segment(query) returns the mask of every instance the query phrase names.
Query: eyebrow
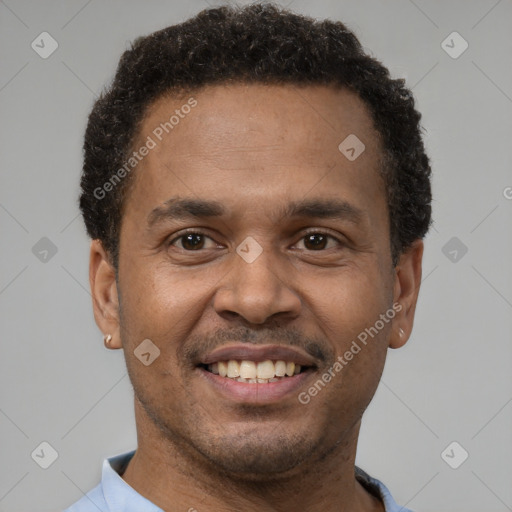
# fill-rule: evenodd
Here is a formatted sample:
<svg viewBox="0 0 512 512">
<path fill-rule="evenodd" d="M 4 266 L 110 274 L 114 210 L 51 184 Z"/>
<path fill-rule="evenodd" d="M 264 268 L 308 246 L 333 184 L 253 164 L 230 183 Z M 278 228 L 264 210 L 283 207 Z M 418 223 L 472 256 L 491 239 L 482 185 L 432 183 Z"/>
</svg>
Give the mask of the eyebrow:
<svg viewBox="0 0 512 512">
<path fill-rule="evenodd" d="M 213 201 L 197 199 L 180 199 L 176 197 L 166 200 L 163 205 L 159 206 L 152 210 L 148 216 L 148 226 L 151 227 L 155 224 L 167 220 L 185 220 L 194 218 L 198 219 L 208 217 L 217 217 L 221 216 L 225 213 L 225 209 L 223 205 L 217 201 Z"/>
<path fill-rule="evenodd" d="M 317 218 L 324 219 L 343 220 L 358 224 L 363 220 L 364 214 L 362 210 L 344 200 L 334 199 L 311 199 L 292 202 L 279 210 L 281 219 L 294 217 Z M 147 222 L 149 227 L 166 220 L 178 220 L 199 219 L 211 217 L 220 217 L 226 213 L 224 205 L 217 201 L 198 199 L 182 199 L 175 197 L 167 200 L 164 204 L 153 209 L 148 216 Z"/>
</svg>

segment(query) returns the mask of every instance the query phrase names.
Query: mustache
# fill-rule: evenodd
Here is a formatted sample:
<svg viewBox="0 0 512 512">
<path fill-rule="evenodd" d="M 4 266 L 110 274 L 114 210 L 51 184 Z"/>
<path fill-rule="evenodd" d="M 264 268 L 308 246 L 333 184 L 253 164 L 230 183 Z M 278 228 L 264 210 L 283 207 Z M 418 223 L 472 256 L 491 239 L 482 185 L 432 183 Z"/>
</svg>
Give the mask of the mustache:
<svg viewBox="0 0 512 512">
<path fill-rule="evenodd" d="M 219 328 L 210 333 L 202 335 L 192 335 L 178 350 L 179 359 L 195 366 L 204 356 L 219 347 L 226 345 L 230 342 L 249 343 L 256 345 L 272 344 L 286 346 L 292 346 L 300 348 L 317 360 L 323 363 L 334 359 L 334 352 L 322 338 L 308 336 L 298 329 L 294 328 L 266 328 L 257 330 L 241 327 L 233 329 L 227 329 Z"/>
</svg>

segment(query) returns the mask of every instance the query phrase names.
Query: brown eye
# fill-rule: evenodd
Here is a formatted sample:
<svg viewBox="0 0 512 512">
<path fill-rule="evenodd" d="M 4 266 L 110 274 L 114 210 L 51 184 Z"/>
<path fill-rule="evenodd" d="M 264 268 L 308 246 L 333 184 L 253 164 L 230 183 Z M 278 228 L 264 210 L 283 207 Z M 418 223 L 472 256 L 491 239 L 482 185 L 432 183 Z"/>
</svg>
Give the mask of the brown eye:
<svg viewBox="0 0 512 512">
<path fill-rule="evenodd" d="M 319 234 L 311 234 L 304 237 L 305 247 L 309 250 L 318 250 L 325 249 L 329 237 L 323 234 L 317 233 Z"/>
<path fill-rule="evenodd" d="M 204 239 L 203 235 L 191 233 L 186 235 L 182 237 L 182 245 L 184 249 L 190 250 L 201 249 L 204 245 Z"/>
<path fill-rule="evenodd" d="M 320 232 L 314 232 L 306 235 L 301 238 L 301 243 L 303 243 L 306 250 L 311 251 L 320 251 L 343 245 L 342 242 L 333 236 Z"/>
<path fill-rule="evenodd" d="M 173 240 L 170 245 L 175 245 L 179 240 L 182 249 L 189 251 L 196 251 L 204 248 L 206 239 L 210 238 L 201 233 L 187 233 L 180 236 Z"/>
</svg>

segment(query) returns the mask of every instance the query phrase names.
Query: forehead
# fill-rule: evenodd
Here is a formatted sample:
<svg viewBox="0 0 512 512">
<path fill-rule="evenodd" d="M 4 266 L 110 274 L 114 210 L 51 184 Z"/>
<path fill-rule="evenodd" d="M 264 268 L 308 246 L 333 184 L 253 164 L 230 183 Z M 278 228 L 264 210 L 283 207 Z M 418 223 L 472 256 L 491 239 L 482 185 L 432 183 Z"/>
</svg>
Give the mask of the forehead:
<svg viewBox="0 0 512 512">
<path fill-rule="evenodd" d="M 352 91 L 328 86 L 267 85 L 259 84 L 211 85 L 189 94 L 169 95 L 156 100 L 147 110 L 135 148 L 151 139 L 155 145 L 137 166 L 131 197 L 136 195 L 135 206 L 142 211 L 164 203 L 170 196 L 199 197 L 223 201 L 236 201 L 246 209 L 274 201 L 303 197 L 309 193 L 334 196 L 344 191 L 362 203 L 383 202 L 383 184 L 379 174 L 381 148 L 380 141 L 365 103 Z M 354 160 L 349 159 L 338 147 L 346 140 L 364 143 L 364 151 Z"/>
<path fill-rule="evenodd" d="M 265 141 L 269 142 L 268 146 L 281 150 L 284 141 L 291 150 L 308 149 L 314 153 L 338 151 L 338 144 L 348 135 L 353 134 L 370 142 L 370 153 L 377 148 L 379 138 L 366 105 L 357 94 L 347 89 L 329 86 L 270 85 L 241 83 L 207 86 L 190 95 L 182 94 L 178 97 L 167 95 L 154 102 L 148 109 L 141 130 L 142 135 L 153 133 L 159 126 L 174 117 L 169 133 L 164 130 L 162 143 L 176 155 L 216 150 L 221 150 L 236 143 L 245 142 L 247 150 L 254 146 L 260 146 Z M 186 106 L 192 96 L 198 104 L 191 109 Z M 182 138 L 190 135 L 185 146 Z M 305 137 L 309 143 L 304 147 Z"/>
</svg>

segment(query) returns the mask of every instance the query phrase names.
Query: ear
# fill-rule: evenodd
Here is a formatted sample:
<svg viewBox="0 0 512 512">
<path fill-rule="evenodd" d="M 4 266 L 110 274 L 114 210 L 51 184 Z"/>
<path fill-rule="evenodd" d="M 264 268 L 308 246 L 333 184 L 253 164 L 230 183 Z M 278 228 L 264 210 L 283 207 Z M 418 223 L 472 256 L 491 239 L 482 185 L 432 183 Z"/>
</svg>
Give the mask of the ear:
<svg viewBox="0 0 512 512">
<path fill-rule="evenodd" d="M 93 240 L 90 249 L 89 279 L 93 302 L 93 310 L 96 323 L 105 336 L 109 334 L 113 337 L 108 345 L 108 348 L 122 348 L 120 336 L 119 321 L 119 304 L 116 280 L 115 275 L 115 270 L 108 255 L 99 240 Z"/>
<path fill-rule="evenodd" d="M 415 311 L 421 282 L 422 270 L 422 260 L 424 245 L 422 240 L 418 238 L 400 257 L 400 259 L 395 269 L 394 298 L 393 304 L 401 305 L 400 311 L 396 305 L 397 313 L 393 320 L 392 331 L 389 346 L 391 348 L 401 348 L 407 341 L 412 331 Z"/>
</svg>

